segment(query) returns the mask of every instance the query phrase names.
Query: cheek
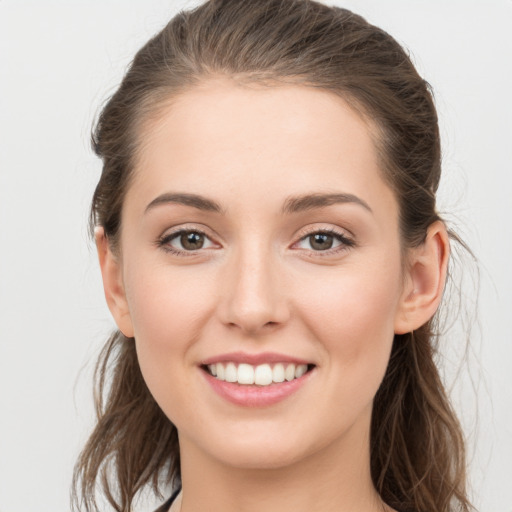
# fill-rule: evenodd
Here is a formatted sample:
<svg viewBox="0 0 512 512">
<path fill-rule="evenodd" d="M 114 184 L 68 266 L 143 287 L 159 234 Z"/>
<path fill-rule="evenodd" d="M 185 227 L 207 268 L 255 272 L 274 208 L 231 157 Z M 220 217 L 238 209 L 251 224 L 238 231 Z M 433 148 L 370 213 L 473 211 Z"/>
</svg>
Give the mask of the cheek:
<svg viewBox="0 0 512 512">
<path fill-rule="evenodd" d="M 308 289 L 309 293 L 300 306 L 309 328 L 313 332 L 316 339 L 323 345 L 329 365 L 333 365 L 348 378 L 352 375 L 357 380 L 364 374 L 376 376 L 379 383 L 385 372 L 394 336 L 394 320 L 399 302 L 401 289 L 400 266 L 390 258 L 388 266 L 373 266 L 369 264 L 356 267 L 342 269 L 319 286 L 312 280 Z"/>
<path fill-rule="evenodd" d="M 208 279 L 196 270 L 176 272 L 170 266 L 154 265 L 147 271 L 142 272 L 136 268 L 134 272 L 127 271 L 125 275 L 127 298 L 136 338 L 143 340 L 151 340 L 152 344 L 168 345 L 170 340 L 187 340 L 200 325 L 205 312 L 205 297 L 209 297 Z"/>
<path fill-rule="evenodd" d="M 159 265 L 148 265 L 149 270 L 142 272 L 138 269 L 133 272 L 127 271 L 125 277 L 127 285 L 126 290 L 135 337 L 139 362 L 143 374 L 148 386 L 157 399 L 160 394 L 158 389 L 172 378 L 174 385 L 186 384 L 187 374 L 184 370 L 188 364 L 194 364 L 188 360 L 190 354 L 189 349 L 201 335 L 204 325 L 211 313 L 212 305 L 216 302 L 212 298 L 212 290 L 208 288 L 209 279 L 196 269 L 194 273 L 185 271 L 173 272 L 172 268 Z"/>
</svg>

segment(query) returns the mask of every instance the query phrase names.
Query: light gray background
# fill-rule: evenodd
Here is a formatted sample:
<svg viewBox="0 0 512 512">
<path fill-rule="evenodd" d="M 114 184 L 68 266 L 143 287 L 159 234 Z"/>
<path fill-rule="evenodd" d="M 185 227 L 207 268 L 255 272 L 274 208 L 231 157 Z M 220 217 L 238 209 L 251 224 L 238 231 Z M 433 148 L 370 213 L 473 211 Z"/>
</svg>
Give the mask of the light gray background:
<svg viewBox="0 0 512 512">
<path fill-rule="evenodd" d="M 86 234 L 87 207 L 101 167 L 89 148 L 89 127 L 100 105 L 114 89 L 136 49 L 180 8 L 195 3 L 178 0 L 40 1 L 0 0 L 0 512 L 68 510 L 68 490 L 74 461 L 93 420 L 90 382 L 92 361 L 113 324 L 104 303 L 95 254 Z M 451 212 L 480 260 L 481 276 L 479 324 L 473 331 L 473 349 L 469 356 L 475 386 L 464 374 L 452 393 L 464 422 L 470 445 L 472 485 L 476 504 L 485 512 L 511 512 L 512 450 L 512 227 L 512 124 L 511 120 L 512 0 L 477 1 L 459 0 L 348 0 L 339 4 L 355 10 L 391 33 L 409 48 L 419 69 L 435 89 L 444 145 L 444 175 L 441 192 L 441 209 Z M 446 373 L 453 375 L 461 331 L 457 326 L 442 343 L 449 360 Z M 471 284 L 466 290 L 470 312 L 475 294 Z M 478 422 L 475 426 L 475 395 L 479 395 Z M 472 268 L 465 264 L 466 277 Z"/>
</svg>

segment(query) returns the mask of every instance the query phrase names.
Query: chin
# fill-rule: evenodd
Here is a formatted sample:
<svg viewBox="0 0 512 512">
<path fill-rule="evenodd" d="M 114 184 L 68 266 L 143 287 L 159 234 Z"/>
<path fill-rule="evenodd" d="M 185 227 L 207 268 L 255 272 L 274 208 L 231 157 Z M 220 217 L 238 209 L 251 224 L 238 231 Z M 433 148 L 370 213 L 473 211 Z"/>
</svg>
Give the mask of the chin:
<svg viewBox="0 0 512 512">
<path fill-rule="evenodd" d="M 215 447 L 220 449 L 215 449 L 212 455 L 225 465 L 241 469 L 254 470 L 275 470 L 293 465 L 303 459 L 306 455 L 297 445 L 293 446 L 284 446 L 275 442 L 270 441 L 256 442 L 246 442 L 230 443 L 230 447 Z M 209 446 L 210 452 L 213 446 Z"/>
<path fill-rule="evenodd" d="M 233 425 L 226 425 L 219 429 L 213 428 L 207 436 L 202 435 L 200 439 L 192 440 L 193 444 L 210 457 L 223 465 L 235 468 L 251 470 L 276 470 L 294 465 L 316 456 L 328 450 L 339 440 L 340 434 L 339 425 L 335 432 L 328 428 L 318 432 L 317 423 L 302 426 L 285 422 L 278 424 L 274 421 L 259 422 L 241 421 Z"/>
</svg>

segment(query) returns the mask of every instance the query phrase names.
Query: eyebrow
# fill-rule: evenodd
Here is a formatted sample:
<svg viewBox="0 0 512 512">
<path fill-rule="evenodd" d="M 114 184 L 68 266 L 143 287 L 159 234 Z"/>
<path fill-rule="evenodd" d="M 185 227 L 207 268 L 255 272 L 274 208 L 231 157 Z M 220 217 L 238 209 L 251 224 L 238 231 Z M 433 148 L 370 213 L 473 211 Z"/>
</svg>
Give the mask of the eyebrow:
<svg viewBox="0 0 512 512">
<path fill-rule="evenodd" d="M 145 213 L 159 205 L 172 203 L 185 205 L 186 206 L 190 206 L 200 210 L 219 213 L 223 213 L 223 210 L 218 203 L 210 199 L 200 195 L 187 193 L 164 193 L 151 201 L 145 209 Z"/>
<path fill-rule="evenodd" d="M 369 211 L 371 213 L 373 213 L 369 205 L 359 197 L 352 194 L 340 193 L 332 193 L 328 194 L 318 193 L 313 194 L 307 194 L 288 198 L 283 205 L 282 212 L 286 214 L 295 213 L 320 208 L 330 206 L 336 204 L 345 204 L 350 203 L 358 205 Z"/>
<path fill-rule="evenodd" d="M 336 204 L 345 204 L 350 203 L 362 206 L 365 209 L 372 213 L 370 206 L 362 199 L 352 194 L 340 193 L 331 193 L 329 194 L 319 193 L 288 197 L 283 205 L 282 210 L 282 214 L 291 214 L 329 206 Z M 157 206 L 171 203 L 194 207 L 199 210 L 213 212 L 222 214 L 226 212 L 216 201 L 200 195 L 187 193 L 164 193 L 151 201 L 145 209 L 145 213 Z"/>
</svg>

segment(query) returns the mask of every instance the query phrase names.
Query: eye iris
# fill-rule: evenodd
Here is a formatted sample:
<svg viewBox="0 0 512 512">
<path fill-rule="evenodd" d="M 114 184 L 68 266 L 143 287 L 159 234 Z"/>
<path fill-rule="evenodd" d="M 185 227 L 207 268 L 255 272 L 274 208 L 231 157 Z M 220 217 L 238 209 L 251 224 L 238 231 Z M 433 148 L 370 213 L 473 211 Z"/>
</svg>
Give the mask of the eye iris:
<svg viewBox="0 0 512 512">
<path fill-rule="evenodd" d="M 204 244 L 204 235 L 198 233 L 192 232 L 184 233 L 180 236 L 180 240 L 182 247 L 188 250 L 193 250 L 200 249 Z"/>
<path fill-rule="evenodd" d="M 317 233 L 309 237 L 310 243 L 312 248 L 316 250 L 323 250 L 330 249 L 333 244 L 333 236 L 325 233 Z"/>
</svg>

